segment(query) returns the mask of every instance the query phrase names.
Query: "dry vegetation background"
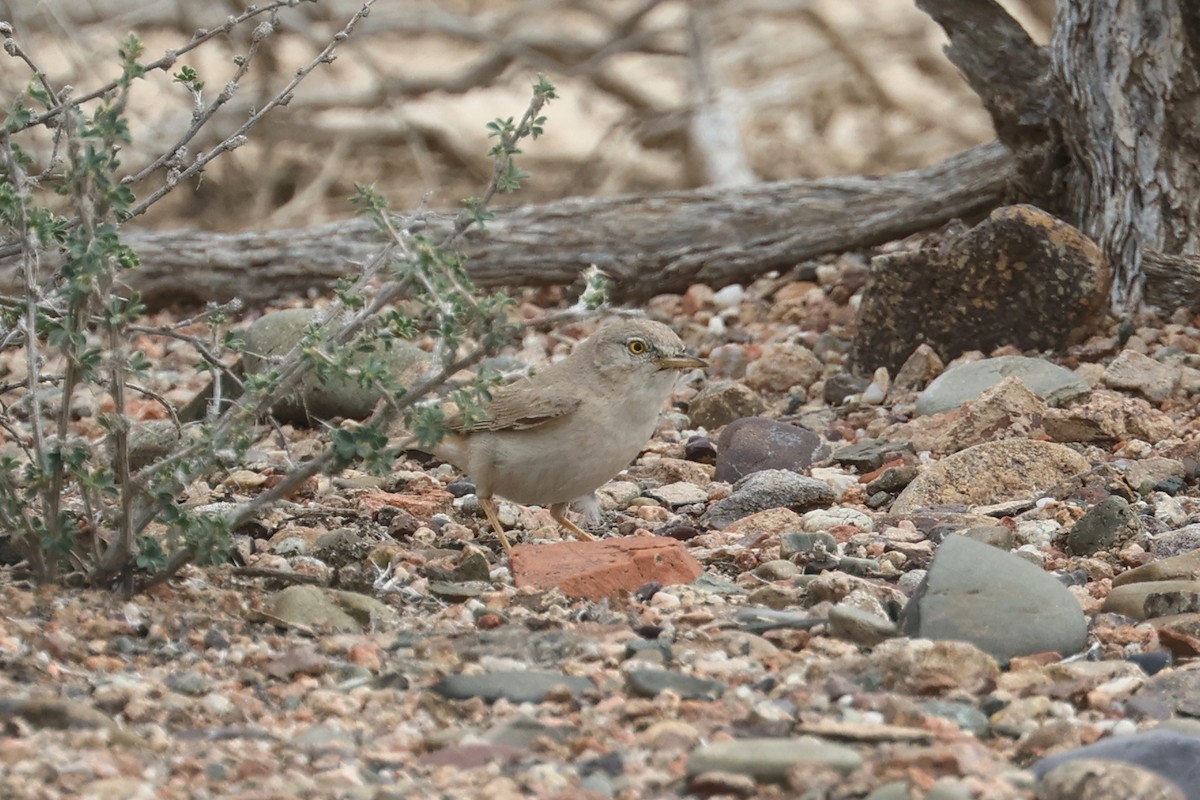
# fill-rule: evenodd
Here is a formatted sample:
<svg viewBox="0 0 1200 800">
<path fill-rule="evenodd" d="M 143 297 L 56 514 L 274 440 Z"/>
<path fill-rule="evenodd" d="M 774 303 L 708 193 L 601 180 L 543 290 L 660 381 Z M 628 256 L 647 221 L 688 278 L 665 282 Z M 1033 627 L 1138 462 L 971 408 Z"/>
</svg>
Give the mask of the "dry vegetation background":
<svg viewBox="0 0 1200 800">
<path fill-rule="evenodd" d="M 270 114 L 245 146 L 216 161 L 199 182 L 177 191 L 139 223 L 157 228 L 260 229 L 300 226 L 346 217 L 354 183 L 375 184 L 400 209 L 449 206 L 479 192 L 490 173 L 485 124 L 494 117 L 520 114 L 535 73 L 544 72 L 562 95 L 549 109 L 549 133 L 530 148 L 521 165 L 534 175 L 519 201 L 542 202 L 565 196 L 656 192 L 724 181 L 767 180 L 887 172 L 928 164 L 993 136 L 986 112 L 941 52 L 943 33 L 908 0 L 436 0 L 377 0 L 369 17 L 333 63 L 305 81 L 288 107 Z M 0 18 L 11 21 L 22 44 L 41 61 L 56 84 L 72 84 L 78 95 L 115 75 L 117 41 L 134 29 L 147 45 L 147 60 L 186 43 L 196 29 L 214 26 L 249 5 L 239 0 L 209 3 L 157 0 L 0 0 Z M 280 11 L 280 35 L 272 38 L 230 104 L 188 149 L 193 154 L 213 145 L 280 90 L 298 66 L 309 61 L 359 7 L 355 0 L 323 0 Z M 133 99 L 135 149 L 125 155 L 130 168 L 146 163 L 181 136 L 191 122 L 192 98 L 164 73 L 152 73 Z M 253 25 L 245 25 L 179 60 L 199 70 L 210 101 L 235 71 L 234 58 L 246 52 Z M 1054 0 L 1006 0 L 1004 4 L 1040 42 L 1047 39 Z M 27 84 L 28 72 L 11 60 L 0 74 L 0 94 L 10 98 Z"/>
</svg>

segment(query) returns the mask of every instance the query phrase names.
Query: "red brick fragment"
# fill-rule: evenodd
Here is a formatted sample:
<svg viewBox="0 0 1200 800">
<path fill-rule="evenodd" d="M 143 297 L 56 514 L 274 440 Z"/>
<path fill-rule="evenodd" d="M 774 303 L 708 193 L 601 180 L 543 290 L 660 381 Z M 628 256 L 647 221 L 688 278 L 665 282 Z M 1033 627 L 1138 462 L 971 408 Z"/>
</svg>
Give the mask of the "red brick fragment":
<svg viewBox="0 0 1200 800">
<path fill-rule="evenodd" d="M 702 567 L 681 542 L 670 538 L 656 536 L 611 539 L 592 542 L 570 541 L 558 543 L 516 545 L 510 553 L 510 565 L 516 586 L 546 589 L 557 587 L 569 596 L 598 600 L 616 595 L 622 589 L 632 592 L 650 582 L 666 585 L 689 583 L 701 575 Z"/>
</svg>

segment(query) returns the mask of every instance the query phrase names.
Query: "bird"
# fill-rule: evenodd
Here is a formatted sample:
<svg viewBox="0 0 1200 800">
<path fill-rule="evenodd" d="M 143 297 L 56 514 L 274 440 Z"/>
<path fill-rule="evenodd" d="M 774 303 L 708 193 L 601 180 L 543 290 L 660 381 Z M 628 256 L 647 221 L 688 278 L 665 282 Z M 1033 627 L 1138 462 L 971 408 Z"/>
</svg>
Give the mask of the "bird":
<svg viewBox="0 0 1200 800">
<path fill-rule="evenodd" d="M 520 504 L 547 506 L 554 521 L 582 540 L 595 538 L 565 517 L 571 503 L 592 493 L 632 461 L 654 433 L 660 412 L 681 371 L 707 367 L 705 360 L 686 353 L 683 342 L 666 324 L 641 318 L 621 320 L 602 327 L 575 347 L 568 357 L 528 377 L 496 389 L 479 414 L 453 414 L 447 418 L 448 433 L 429 452 L 473 477 L 478 502 L 506 553 L 512 549 L 497 514 L 494 498 L 498 496 Z"/>
</svg>

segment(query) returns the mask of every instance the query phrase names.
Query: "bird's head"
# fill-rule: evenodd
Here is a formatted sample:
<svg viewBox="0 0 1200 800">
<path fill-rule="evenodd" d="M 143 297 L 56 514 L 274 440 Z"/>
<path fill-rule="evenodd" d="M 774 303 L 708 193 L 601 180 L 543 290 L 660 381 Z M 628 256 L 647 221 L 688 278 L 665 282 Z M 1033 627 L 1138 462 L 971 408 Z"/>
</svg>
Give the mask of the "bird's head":
<svg viewBox="0 0 1200 800">
<path fill-rule="evenodd" d="M 601 329 L 593 337 L 596 345 L 595 356 L 596 366 L 607 375 L 617 372 L 649 376 L 660 375 L 673 377 L 678 371 L 708 366 L 704 360 L 686 353 L 683 342 L 669 327 L 655 321 L 639 319 L 635 320 L 623 320 Z"/>
</svg>

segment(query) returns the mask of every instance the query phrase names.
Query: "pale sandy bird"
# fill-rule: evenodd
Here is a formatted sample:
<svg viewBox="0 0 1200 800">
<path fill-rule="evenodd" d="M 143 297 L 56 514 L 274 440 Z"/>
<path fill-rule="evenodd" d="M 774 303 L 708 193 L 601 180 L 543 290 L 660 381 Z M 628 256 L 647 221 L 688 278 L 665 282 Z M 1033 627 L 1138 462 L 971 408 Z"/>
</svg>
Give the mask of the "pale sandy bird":
<svg viewBox="0 0 1200 800">
<path fill-rule="evenodd" d="M 474 479 L 480 504 L 506 552 L 510 547 L 492 498 L 497 495 L 518 503 L 548 506 L 553 519 L 580 538 L 594 538 L 567 519 L 565 513 L 572 502 L 590 494 L 630 463 L 654 433 L 659 414 L 680 371 L 707 366 L 705 361 L 685 353 L 682 341 L 670 328 L 656 321 L 623 320 L 604 327 L 582 342 L 565 358 L 528 378 L 496 389 L 481 418 L 465 423 L 461 417 L 449 419 L 451 431 L 431 452 L 468 473 Z"/>
</svg>

